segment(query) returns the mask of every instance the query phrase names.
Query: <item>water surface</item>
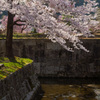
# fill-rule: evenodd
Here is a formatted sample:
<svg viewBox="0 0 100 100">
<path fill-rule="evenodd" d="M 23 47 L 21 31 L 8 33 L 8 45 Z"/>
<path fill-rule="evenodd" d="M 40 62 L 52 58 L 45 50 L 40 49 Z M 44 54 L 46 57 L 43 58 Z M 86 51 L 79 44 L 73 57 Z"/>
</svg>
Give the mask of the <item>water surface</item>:
<svg viewBox="0 0 100 100">
<path fill-rule="evenodd" d="M 95 80 L 97 79 L 41 79 L 40 82 L 41 80 L 41 85 L 43 92 L 42 92 L 38 95 L 42 96 L 41 100 L 100 100 L 100 86 L 99 79 Z"/>
</svg>

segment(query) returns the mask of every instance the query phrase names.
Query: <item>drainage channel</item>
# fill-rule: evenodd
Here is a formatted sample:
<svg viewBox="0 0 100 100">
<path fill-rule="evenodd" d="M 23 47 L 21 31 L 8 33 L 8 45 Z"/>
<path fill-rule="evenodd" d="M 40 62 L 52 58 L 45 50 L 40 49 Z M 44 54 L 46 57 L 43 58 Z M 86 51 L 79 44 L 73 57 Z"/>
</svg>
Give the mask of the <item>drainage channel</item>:
<svg viewBox="0 0 100 100">
<path fill-rule="evenodd" d="M 95 78 L 87 79 L 77 79 L 79 78 L 74 79 L 72 78 L 64 79 L 58 78 L 60 79 L 52 78 L 40 78 L 41 88 L 42 89 L 41 93 L 39 93 L 37 97 L 39 97 L 39 99 L 37 100 L 100 100 L 100 81 L 99 81 L 100 79 L 93 79 Z"/>
</svg>

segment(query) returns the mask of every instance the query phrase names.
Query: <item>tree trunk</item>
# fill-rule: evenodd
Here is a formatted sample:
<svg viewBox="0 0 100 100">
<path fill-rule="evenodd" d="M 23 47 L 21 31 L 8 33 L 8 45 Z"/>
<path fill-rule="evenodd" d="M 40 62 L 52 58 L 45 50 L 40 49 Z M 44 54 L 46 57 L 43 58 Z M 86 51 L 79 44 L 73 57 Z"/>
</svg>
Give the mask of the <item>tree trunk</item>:
<svg viewBox="0 0 100 100">
<path fill-rule="evenodd" d="M 13 30 L 13 21 L 14 15 L 9 12 L 8 13 L 8 19 L 7 26 L 7 30 L 6 43 L 6 56 L 9 57 L 13 57 L 13 51 L 12 44 Z"/>
</svg>

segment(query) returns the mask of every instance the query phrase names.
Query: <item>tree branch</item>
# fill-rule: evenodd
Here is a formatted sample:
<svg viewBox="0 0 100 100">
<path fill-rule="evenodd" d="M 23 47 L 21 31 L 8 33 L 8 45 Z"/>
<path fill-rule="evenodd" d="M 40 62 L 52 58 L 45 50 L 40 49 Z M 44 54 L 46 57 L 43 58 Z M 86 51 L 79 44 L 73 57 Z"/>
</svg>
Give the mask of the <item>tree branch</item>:
<svg viewBox="0 0 100 100">
<path fill-rule="evenodd" d="M 13 25 L 22 26 L 26 24 L 20 24 L 16 23 Z"/>
<path fill-rule="evenodd" d="M 25 20 L 21 20 L 19 19 L 15 21 L 14 20 L 13 25 L 16 25 L 18 21 L 19 22 L 27 22 Z"/>
<path fill-rule="evenodd" d="M 23 33 L 23 29 L 24 31 L 27 27 L 27 25 L 21 29 L 21 33 Z"/>
</svg>

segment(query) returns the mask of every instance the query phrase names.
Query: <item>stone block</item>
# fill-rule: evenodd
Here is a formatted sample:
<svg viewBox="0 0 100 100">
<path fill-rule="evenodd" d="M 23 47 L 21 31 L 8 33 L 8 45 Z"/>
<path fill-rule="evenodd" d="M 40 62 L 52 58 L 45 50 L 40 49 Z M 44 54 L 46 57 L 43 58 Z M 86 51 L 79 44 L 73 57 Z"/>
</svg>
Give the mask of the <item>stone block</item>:
<svg viewBox="0 0 100 100">
<path fill-rule="evenodd" d="M 60 50 L 62 48 L 58 43 L 54 43 L 50 42 L 51 43 L 47 43 L 46 46 L 47 46 L 46 49 L 53 50 Z"/>
</svg>

